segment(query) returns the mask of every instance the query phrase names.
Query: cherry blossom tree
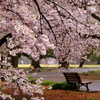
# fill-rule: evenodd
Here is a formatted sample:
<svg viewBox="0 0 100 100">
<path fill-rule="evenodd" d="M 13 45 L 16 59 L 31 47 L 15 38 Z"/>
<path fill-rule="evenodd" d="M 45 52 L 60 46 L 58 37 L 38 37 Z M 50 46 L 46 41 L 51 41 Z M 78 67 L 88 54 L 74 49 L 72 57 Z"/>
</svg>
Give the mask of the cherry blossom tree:
<svg viewBox="0 0 100 100">
<path fill-rule="evenodd" d="M 89 50 L 91 51 L 93 49 L 95 50 L 98 46 L 99 48 L 99 43 L 100 43 L 98 39 L 100 30 L 99 25 L 100 24 L 96 18 L 94 20 L 93 14 L 99 14 L 99 4 L 100 2 L 98 0 L 96 1 L 92 0 L 88 1 L 84 0 L 65 0 L 66 1 L 61 0 L 61 2 L 59 4 L 55 2 L 52 0 L 48 0 L 48 2 L 50 2 L 54 5 L 58 12 L 57 12 L 61 20 L 60 20 L 62 23 L 62 25 L 59 25 L 59 29 L 57 29 L 57 35 L 56 33 L 57 42 L 57 46 L 55 50 L 56 57 L 62 61 L 66 63 L 69 62 L 73 62 L 75 61 L 77 57 L 84 56 L 81 58 L 87 60 L 87 55 L 89 55 Z M 63 29 L 62 33 L 60 27 L 60 26 L 64 25 Z M 61 5 L 62 3 L 63 7 Z M 68 6 L 65 6 L 66 5 Z"/>
<path fill-rule="evenodd" d="M 87 1 L 83 0 L 80 4 L 80 2 L 76 3 L 78 2 L 72 2 L 77 6 L 78 6 L 82 8 L 84 8 L 84 10 L 88 11 L 88 15 L 87 20 L 89 25 L 90 23 L 91 28 L 94 32 L 94 34 L 88 34 L 88 36 L 86 32 L 82 37 L 85 38 L 91 38 L 97 40 L 99 44 L 99 41 L 98 41 L 100 37 L 99 34 L 100 29 L 99 28 L 100 22 L 99 24 L 100 20 L 100 16 L 99 18 L 100 10 L 100 1 L 98 0 L 93 0 Z M 92 43 L 92 46 L 90 50 L 90 51 L 88 49 L 88 47 L 86 51 L 88 50 L 90 52 L 87 53 L 86 53 L 82 56 L 81 61 L 79 66 L 80 66 L 81 68 L 84 63 L 87 57 L 88 58 L 93 52 L 97 51 L 95 52 L 99 51 L 99 48 L 98 51 L 94 43 L 94 46 Z M 84 58 L 85 56 L 85 60 Z"/>
<path fill-rule="evenodd" d="M 73 62 L 76 58 L 78 56 L 83 54 L 81 53 L 84 53 L 86 42 L 84 44 L 82 43 L 86 40 L 81 38 L 85 35 L 83 34 L 89 35 L 98 34 L 99 28 L 98 29 L 99 23 L 94 20 L 93 15 L 96 11 L 96 17 L 97 15 L 99 10 L 98 10 L 99 0 L 94 1 L 94 0 L 87 1 L 85 0 L 61 0 L 57 1 L 53 0 L 32 0 L 22 1 L 14 0 L 12 1 L 12 2 L 9 0 L 5 1 L 1 1 L 2 6 L 1 7 L 1 15 L 5 24 L 6 25 L 2 25 L 1 29 L 5 30 L 5 28 L 10 32 L 12 33 L 13 38 L 8 39 L 8 43 L 9 53 L 14 56 L 18 53 L 25 53 L 29 55 L 31 55 L 34 60 L 39 60 L 39 54 L 41 54 L 45 55 L 46 54 L 46 50 L 49 46 L 53 47 L 51 43 L 50 45 L 49 39 L 56 45 L 55 54 L 57 58 L 61 61 Z M 78 54 L 77 50 L 78 51 L 80 52 Z M 4 26 L 8 25 L 7 26 L 7 27 Z M 7 13 L 6 15 L 4 14 Z"/>
<path fill-rule="evenodd" d="M 2 32 L 6 31 L 7 32 L 6 34 L 12 33 L 12 37 L 9 38 L 9 37 L 5 39 L 6 35 L 4 38 L 1 39 L 7 41 L 8 47 L 7 45 L 7 50 L 8 50 L 10 55 L 15 56 L 19 53 L 24 53 L 28 55 L 31 55 L 32 58 L 37 61 L 38 59 L 39 61 L 39 55 L 45 55 L 48 48 L 53 49 L 54 47 L 54 45 L 50 43 L 49 39 L 47 34 L 39 32 L 40 29 L 38 24 L 41 22 L 38 23 L 38 19 L 41 17 L 38 18 L 39 15 L 38 12 L 36 17 L 36 12 L 34 16 L 33 13 L 35 10 L 30 6 L 34 4 L 34 2 L 30 4 L 27 4 L 29 3 L 25 1 L 25 2 L 21 0 L 22 1 L 15 0 L 9 1 L 11 0 L 3 0 L 1 1 L 0 2 L 0 31 Z M 19 71 L 17 72 L 16 70 L 8 68 L 7 71 L 5 70 L 2 76 L 2 72 L 4 71 L 1 71 L 1 79 L 3 76 L 5 80 L 8 81 L 8 85 L 10 80 L 11 83 L 13 78 L 16 85 L 15 93 L 15 95 L 18 91 L 16 90 L 17 88 L 22 91 L 23 89 L 22 85 L 23 86 L 24 84 L 24 89 L 26 89 L 25 93 L 28 93 L 30 95 L 32 100 L 35 99 L 39 99 L 38 97 L 36 98 L 33 95 L 35 94 L 32 94 L 33 92 L 38 93 L 42 94 L 42 89 L 43 88 L 39 89 L 40 86 L 35 85 L 31 86 L 31 85 L 26 78 L 26 77 L 21 78 L 23 77 L 19 74 L 22 74 L 23 72 L 20 73 Z M 5 95 L 1 93 L 0 97 L 1 96 L 4 100 L 6 96 Z M 42 82 L 38 80 L 37 79 L 36 83 L 39 84 Z M 11 73 L 14 72 L 15 77 L 9 73 L 12 72 Z M 4 44 L 3 43 L 3 40 L 2 42 L 0 45 Z M 9 72 L 9 69 L 11 71 Z M 11 96 L 10 99 L 12 99 Z M 24 98 L 23 98 L 23 99 L 27 100 Z M 29 10 L 32 9 L 34 10 Z M 29 91 L 30 91 L 30 94 L 29 93 Z M 44 98 L 39 98 L 42 99 Z M 26 86 L 25 84 L 26 82 Z M 6 72 L 8 73 L 5 73 Z M 36 92 L 35 91 L 36 89 Z"/>
<path fill-rule="evenodd" d="M 6 25 L 3 26 L 3 24 L 1 27 L 2 30 L 6 30 L 4 29 L 6 28 L 9 34 L 10 31 L 12 34 L 12 38 L 9 38 L 7 39 L 8 43 L 8 50 L 11 55 L 15 56 L 16 54 L 22 52 L 20 53 L 25 53 L 32 56 L 33 59 L 37 61 L 38 59 L 39 61 L 39 53 L 42 53 L 40 54 L 45 55 L 46 53 L 46 48 L 53 48 L 53 43 L 52 45 L 49 41 L 49 39 L 47 35 L 42 33 L 40 35 L 37 31 L 39 30 L 37 29 L 38 25 L 38 22 L 37 22 L 38 18 L 39 15 L 36 16 L 32 14 L 34 10 L 33 11 L 31 10 L 30 9 L 29 5 L 26 7 L 22 5 L 28 4 L 27 3 L 23 1 L 19 1 L 19 2 L 15 0 L 15 1 L 10 2 L 9 0 L 5 1 L 2 1 L 1 4 L 1 10 L 0 8 L 1 12 L 0 11 L 1 15 L 1 19 L 2 17 L 4 18 L 4 22 L 1 22 L 1 25 L 2 23 L 7 24 L 7 27 L 5 27 Z M 30 19 L 28 15 L 30 15 L 31 18 Z M 37 27 L 36 25 L 36 22 L 37 23 Z M 16 8 L 17 7 L 19 8 Z"/>
<path fill-rule="evenodd" d="M 23 54 L 23 53 L 28 55 L 32 57 L 35 61 L 39 61 L 40 55 L 45 55 L 47 50 L 50 48 L 50 49 L 54 49 L 55 48 L 54 52 L 57 59 L 61 62 L 75 62 L 76 58 L 84 55 L 89 53 L 88 48 L 90 50 L 94 48 L 98 48 L 100 44 L 99 38 L 98 40 L 100 30 L 99 25 L 99 9 L 100 1 L 98 0 L 88 0 L 90 1 L 84 0 L 0 0 L 0 31 L 2 32 L 6 31 L 6 35 L 10 33 L 12 34 L 12 37 L 8 38 L 6 38 L 7 42 L 7 49 L 10 55 L 15 56 L 20 53 Z M 82 58 L 87 59 L 87 55 Z M 94 35 L 97 38 L 93 38 Z M 14 79 L 16 78 L 15 76 Z"/>
</svg>

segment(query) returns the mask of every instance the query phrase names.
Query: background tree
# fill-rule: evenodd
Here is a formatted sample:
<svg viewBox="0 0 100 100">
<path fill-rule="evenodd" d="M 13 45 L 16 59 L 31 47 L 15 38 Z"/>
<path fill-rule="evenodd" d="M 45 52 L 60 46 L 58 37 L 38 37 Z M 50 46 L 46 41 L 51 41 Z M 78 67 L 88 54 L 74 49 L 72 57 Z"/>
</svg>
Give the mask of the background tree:
<svg viewBox="0 0 100 100">
<path fill-rule="evenodd" d="M 95 63 L 100 64 L 100 55 L 97 55 L 97 53 L 93 53 L 89 58 L 91 62 L 97 62 Z"/>
<path fill-rule="evenodd" d="M 92 56 L 91 54 L 89 58 L 91 62 L 96 62 L 97 61 L 97 57 L 96 53 L 93 53 Z"/>
<path fill-rule="evenodd" d="M 67 32 L 68 32 L 70 36 L 66 36 L 66 33 L 60 34 L 58 35 L 57 33 L 58 37 L 58 42 L 57 42 L 58 44 L 56 48 L 57 53 L 56 54 L 57 57 L 62 61 L 64 60 L 70 62 L 74 62 L 77 56 L 78 57 L 86 55 L 85 59 L 83 60 L 86 60 L 87 56 L 89 56 L 90 55 L 88 50 L 86 50 L 87 48 L 91 51 L 94 47 L 95 48 L 99 47 L 99 42 L 98 38 L 88 37 L 88 35 L 93 35 L 94 33 L 94 36 L 98 36 L 99 34 L 99 30 L 100 30 L 98 21 L 93 18 L 92 19 L 91 13 L 100 13 L 98 7 L 95 7 L 98 5 L 99 7 L 99 1 L 97 5 L 96 6 L 96 2 L 87 1 L 87 3 L 85 0 L 83 1 L 77 2 L 77 0 L 75 2 L 72 0 L 70 0 L 70 4 L 67 6 L 71 7 L 69 5 L 71 5 L 72 12 L 71 10 L 70 13 L 70 14 L 67 20 L 71 19 L 69 23 L 67 22 L 65 23 L 69 24 L 64 26 L 69 26 L 70 24 L 69 30 L 67 27 Z M 66 17 L 65 13 L 64 12 L 63 17 Z M 84 39 L 84 35 L 85 33 L 86 37 Z M 69 3 L 65 1 L 65 4 L 67 5 L 66 3 Z M 75 30 L 73 27 L 75 27 L 76 26 Z M 93 8 L 91 11 L 92 6 Z M 76 10 L 74 9 L 77 8 Z M 80 26 L 77 25 L 79 24 Z M 73 4 L 73 8 L 72 6 Z M 61 12 L 63 12 L 62 10 Z M 79 22 L 81 21 L 81 23 Z M 81 25 L 81 29 L 80 27 Z M 85 29 L 84 27 L 85 25 Z M 71 2 L 72 1 L 74 2 Z M 66 8 L 67 10 L 67 7 Z M 80 21 L 79 20 L 80 18 Z M 76 23 L 73 23 L 74 22 Z"/>
<path fill-rule="evenodd" d="M 31 65 L 32 65 L 36 68 L 40 68 L 41 67 L 40 64 L 40 60 L 42 59 L 46 59 L 47 57 L 54 58 L 55 58 L 55 56 L 53 50 L 49 49 L 48 49 L 46 53 L 46 55 L 42 56 L 44 55 L 41 55 L 39 60 L 37 61 L 36 61 L 32 59 L 31 60 Z"/>
</svg>

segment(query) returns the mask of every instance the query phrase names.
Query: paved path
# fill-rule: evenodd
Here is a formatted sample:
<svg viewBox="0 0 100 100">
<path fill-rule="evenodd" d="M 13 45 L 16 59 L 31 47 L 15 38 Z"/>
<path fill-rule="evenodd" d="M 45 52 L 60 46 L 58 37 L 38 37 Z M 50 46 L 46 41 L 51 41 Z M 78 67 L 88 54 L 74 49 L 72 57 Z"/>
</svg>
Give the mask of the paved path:
<svg viewBox="0 0 100 100">
<path fill-rule="evenodd" d="M 78 72 L 79 73 L 91 71 L 100 70 L 100 68 L 75 68 L 77 69 L 63 70 L 59 72 L 43 72 L 33 73 L 29 73 L 26 75 L 31 75 L 36 78 L 43 77 L 45 81 L 46 80 L 49 80 L 59 82 L 65 81 L 65 78 L 63 74 L 61 73 L 64 72 Z M 82 79 L 83 82 L 87 82 L 91 81 L 92 83 L 93 84 L 89 84 L 90 93 L 91 92 L 100 91 L 100 80 L 88 80 Z M 83 86 L 79 89 L 83 91 L 87 89 Z"/>
</svg>

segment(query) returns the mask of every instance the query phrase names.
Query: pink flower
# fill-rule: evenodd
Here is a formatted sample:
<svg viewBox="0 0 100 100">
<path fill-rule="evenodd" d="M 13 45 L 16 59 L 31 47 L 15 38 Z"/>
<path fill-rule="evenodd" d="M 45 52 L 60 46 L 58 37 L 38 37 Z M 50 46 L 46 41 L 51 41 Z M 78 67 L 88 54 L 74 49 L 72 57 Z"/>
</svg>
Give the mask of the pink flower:
<svg viewBox="0 0 100 100">
<path fill-rule="evenodd" d="M 28 100 L 26 98 L 22 98 L 22 100 Z"/>
<path fill-rule="evenodd" d="M 2 5 L 7 6 L 9 4 L 6 2 L 2 1 Z"/>
<path fill-rule="evenodd" d="M 37 61 L 39 60 L 39 52 L 37 50 L 36 52 L 32 52 L 31 55 L 34 60 Z"/>
<path fill-rule="evenodd" d="M 37 84 L 41 84 L 43 82 L 39 79 L 35 81 Z"/>
</svg>

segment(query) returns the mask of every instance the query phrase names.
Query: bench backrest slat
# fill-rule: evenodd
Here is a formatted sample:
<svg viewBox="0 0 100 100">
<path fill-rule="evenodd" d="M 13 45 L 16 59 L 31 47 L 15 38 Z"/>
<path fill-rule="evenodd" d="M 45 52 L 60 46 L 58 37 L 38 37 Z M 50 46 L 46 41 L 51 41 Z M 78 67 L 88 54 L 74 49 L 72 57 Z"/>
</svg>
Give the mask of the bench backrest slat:
<svg viewBox="0 0 100 100">
<path fill-rule="evenodd" d="M 74 72 L 70 72 L 66 73 L 67 72 L 63 73 L 68 83 L 78 83 L 82 82 L 80 77 L 78 73 Z"/>
</svg>

